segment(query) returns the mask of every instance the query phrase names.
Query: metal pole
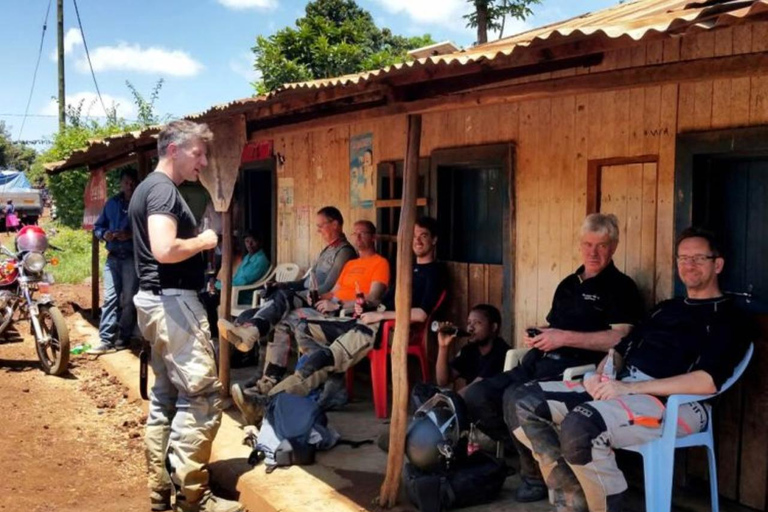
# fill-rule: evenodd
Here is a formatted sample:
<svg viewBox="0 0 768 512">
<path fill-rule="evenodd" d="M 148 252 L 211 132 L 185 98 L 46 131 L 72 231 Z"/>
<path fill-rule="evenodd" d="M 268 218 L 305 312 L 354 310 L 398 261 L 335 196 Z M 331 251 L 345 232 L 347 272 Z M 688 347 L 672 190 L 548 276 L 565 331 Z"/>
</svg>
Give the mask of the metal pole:
<svg viewBox="0 0 768 512">
<path fill-rule="evenodd" d="M 66 112 L 65 89 L 64 43 L 64 15 L 63 0 L 57 0 L 57 31 L 58 71 L 58 92 L 59 114 L 59 131 L 62 131 L 66 125 Z"/>
</svg>

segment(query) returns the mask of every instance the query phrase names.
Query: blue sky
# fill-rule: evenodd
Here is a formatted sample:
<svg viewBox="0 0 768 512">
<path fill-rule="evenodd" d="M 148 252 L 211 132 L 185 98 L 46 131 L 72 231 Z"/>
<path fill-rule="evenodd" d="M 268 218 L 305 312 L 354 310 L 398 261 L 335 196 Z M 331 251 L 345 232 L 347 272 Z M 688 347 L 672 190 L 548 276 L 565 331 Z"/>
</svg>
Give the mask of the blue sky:
<svg viewBox="0 0 768 512">
<path fill-rule="evenodd" d="M 291 24 L 304 13 L 305 0 L 173 0 L 153 1 L 79 0 L 78 6 L 100 90 L 108 106 L 116 102 L 120 114 L 127 119 L 135 119 L 136 113 L 126 81 L 130 81 L 146 98 L 159 78 L 165 80 L 157 105 L 159 114 L 175 117 L 201 111 L 212 105 L 250 96 L 254 92 L 249 83 L 254 80 L 251 49 L 257 35 L 270 35 L 280 28 Z M 31 85 L 48 0 L 0 0 L 0 70 L 0 121 L 5 121 L 14 139 L 18 138 Z M 380 27 L 387 26 L 397 33 L 408 35 L 430 33 L 435 41 L 448 40 L 465 47 L 474 42 L 474 33 L 460 16 L 469 10 L 468 0 L 358 0 L 358 4 L 370 11 Z M 21 140 L 43 140 L 57 130 L 56 103 L 51 99 L 57 96 L 57 69 L 54 57 L 56 38 L 56 14 L 53 0 L 35 88 Z M 86 99 L 84 110 L 95 116 L 104 115 L 101 107 L 95 100 L 95 89 L 88 69 L 72 0 L 65 0 L 67 102 Z M 536 14 L 524 23 L 513 21 L 505 35 L 608 6 L 617 0 L 543 0 L 534 10 Z"/>
</svg>

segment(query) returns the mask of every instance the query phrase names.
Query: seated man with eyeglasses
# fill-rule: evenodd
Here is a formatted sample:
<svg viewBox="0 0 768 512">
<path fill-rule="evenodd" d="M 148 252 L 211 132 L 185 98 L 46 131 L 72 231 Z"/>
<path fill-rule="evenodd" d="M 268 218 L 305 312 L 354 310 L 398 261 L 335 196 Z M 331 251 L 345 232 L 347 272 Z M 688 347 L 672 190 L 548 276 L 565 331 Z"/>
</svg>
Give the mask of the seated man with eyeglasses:
<svg viewBox="0 0 768 512">
<path fill-rule="evenodd" d="M 751 322 L 719 288 L 718 277 L 725 264 L 711 233 L 689 228 L 679 236 L 676 249 L 678 274 L 686 289 L 686 297 L 661 302 L 638 328 L 621 340 L 614 350 L 623 360 L 623 366 L 617 361 L 610 362 L 619 374 L 609 374 L 608 357 L 599 365 L 597 374 L 586 379 L 583 384 L 571 382 L 530 382 L 513 393 L 516 419 L 510 426 L 518 439 L 532 449 L 548 488 L 553 491 L 557 510 L 562 512 L 619 511 L 627 483 L 616 463 L 614 449 L 647 443 L 660 437 L 665 416 L 665 398 L 674 394 L 715 394 L 731 375 L 744 356 L 748 344 L 753 335 Z M 677 436 L 700 432 L 710 419 L 701 403 L 693 402 L 679 406 Z"/>
<path fill-rule="evenodd" d="M 268 343 L 265 359 L 265 368 L 261 378 L 246 382 L 245 387 L 261 394 L 267 394 L 285 375 L 291 350 L 295 350 L 295 332 L 298 325 L 302 320 L 321 319 L 337 315 L 341 310 L 353 311 L 358 290 L 367 302 L 378 303 L 389 285 L 390 274 L 389 261 L 375 252 L 376 228 L 372 222 L 365 220 L 354 223 L 353 240 L 359 256 L 346 262 L 334 287 L 329 291 L 320 295 L 318 303 L 290 311 L 276 324 L 273 339 Z M 313 343 L 300 343 L 298 348 L 301 353 L 310 353 L 315 349 L 328 345 L 332 340 L 315 339 Z M 235 327 L 231 329 L 230 337 L 247 336 L 256 327 Z M 232 395 L 238 395 L 241 390 L 236 383 L 232 388 Z M 248 344 L 242 344 L 237 347 L 248 348 Z M 262 317 L 260 310 L 256 318 Z"/>
</svg>

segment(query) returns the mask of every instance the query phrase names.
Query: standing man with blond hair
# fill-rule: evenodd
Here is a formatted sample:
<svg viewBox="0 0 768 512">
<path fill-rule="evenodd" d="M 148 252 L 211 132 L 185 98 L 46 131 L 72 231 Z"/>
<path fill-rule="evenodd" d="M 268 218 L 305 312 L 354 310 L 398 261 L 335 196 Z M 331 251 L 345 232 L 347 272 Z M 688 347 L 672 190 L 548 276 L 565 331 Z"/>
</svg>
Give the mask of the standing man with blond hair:
<svg viewBox="0 0 768 512">
<path fill-rule="evenodd" d="M 151 365 L 155 378 L 150 397 L 150 406 L 145 438 L 148 462 L 151 509 L 157 511 L 170 510 L 171 488 L 175 488 L 175 512 L 237 512 L 243 510 L 241 504 L 216 497 L 210 492 L 208 465 L 212 443 L 221 422 L 221 391 L 206 312 L 197 295 L 204 285 L 204 262 L 201 251 L 213 249 L 217 243 L 217 234 L 209 229 L 199 233 L 195 218 L 176 187 L 185 181 L 197 181 L 201 170 L 207 166 L 207 145 L 214 136 L 206 125 L 182 120 L 170 123 L 158 134 L 158 167 L 137 188 L 130 202 L 129 213 L 133 227 L 136 268 L 139 276 L 139 291 L 135 297 L 139 328 L 151 346 Z"/>
</svg>

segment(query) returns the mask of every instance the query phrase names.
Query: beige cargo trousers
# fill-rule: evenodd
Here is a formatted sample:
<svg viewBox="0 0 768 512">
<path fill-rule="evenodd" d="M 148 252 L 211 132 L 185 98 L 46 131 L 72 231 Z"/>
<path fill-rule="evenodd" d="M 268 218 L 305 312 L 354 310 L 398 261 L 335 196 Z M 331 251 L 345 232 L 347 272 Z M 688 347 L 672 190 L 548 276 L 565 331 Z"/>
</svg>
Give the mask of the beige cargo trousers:
<svg viewBox="0 0 768 512">
<path fill-rule="evenodd" d="M 162 492 L 175 486 L 177 504 L 180 500 L 190 503 L 198 502 L 208 488 L 209 474 L 207 467 L 213 441 L 220 425 L 222 408 L 216 362 L 207 315 L 195 292 L 190 290 L 163 289 L 162 296 L 140 290 L 134 298 L 139 327 L 144 338 L 148 340 L 152 348 L 150 363 L 155 379 L 150 394 L 150 404 L 145 437 L 150 491 Z"/>
</svg>

